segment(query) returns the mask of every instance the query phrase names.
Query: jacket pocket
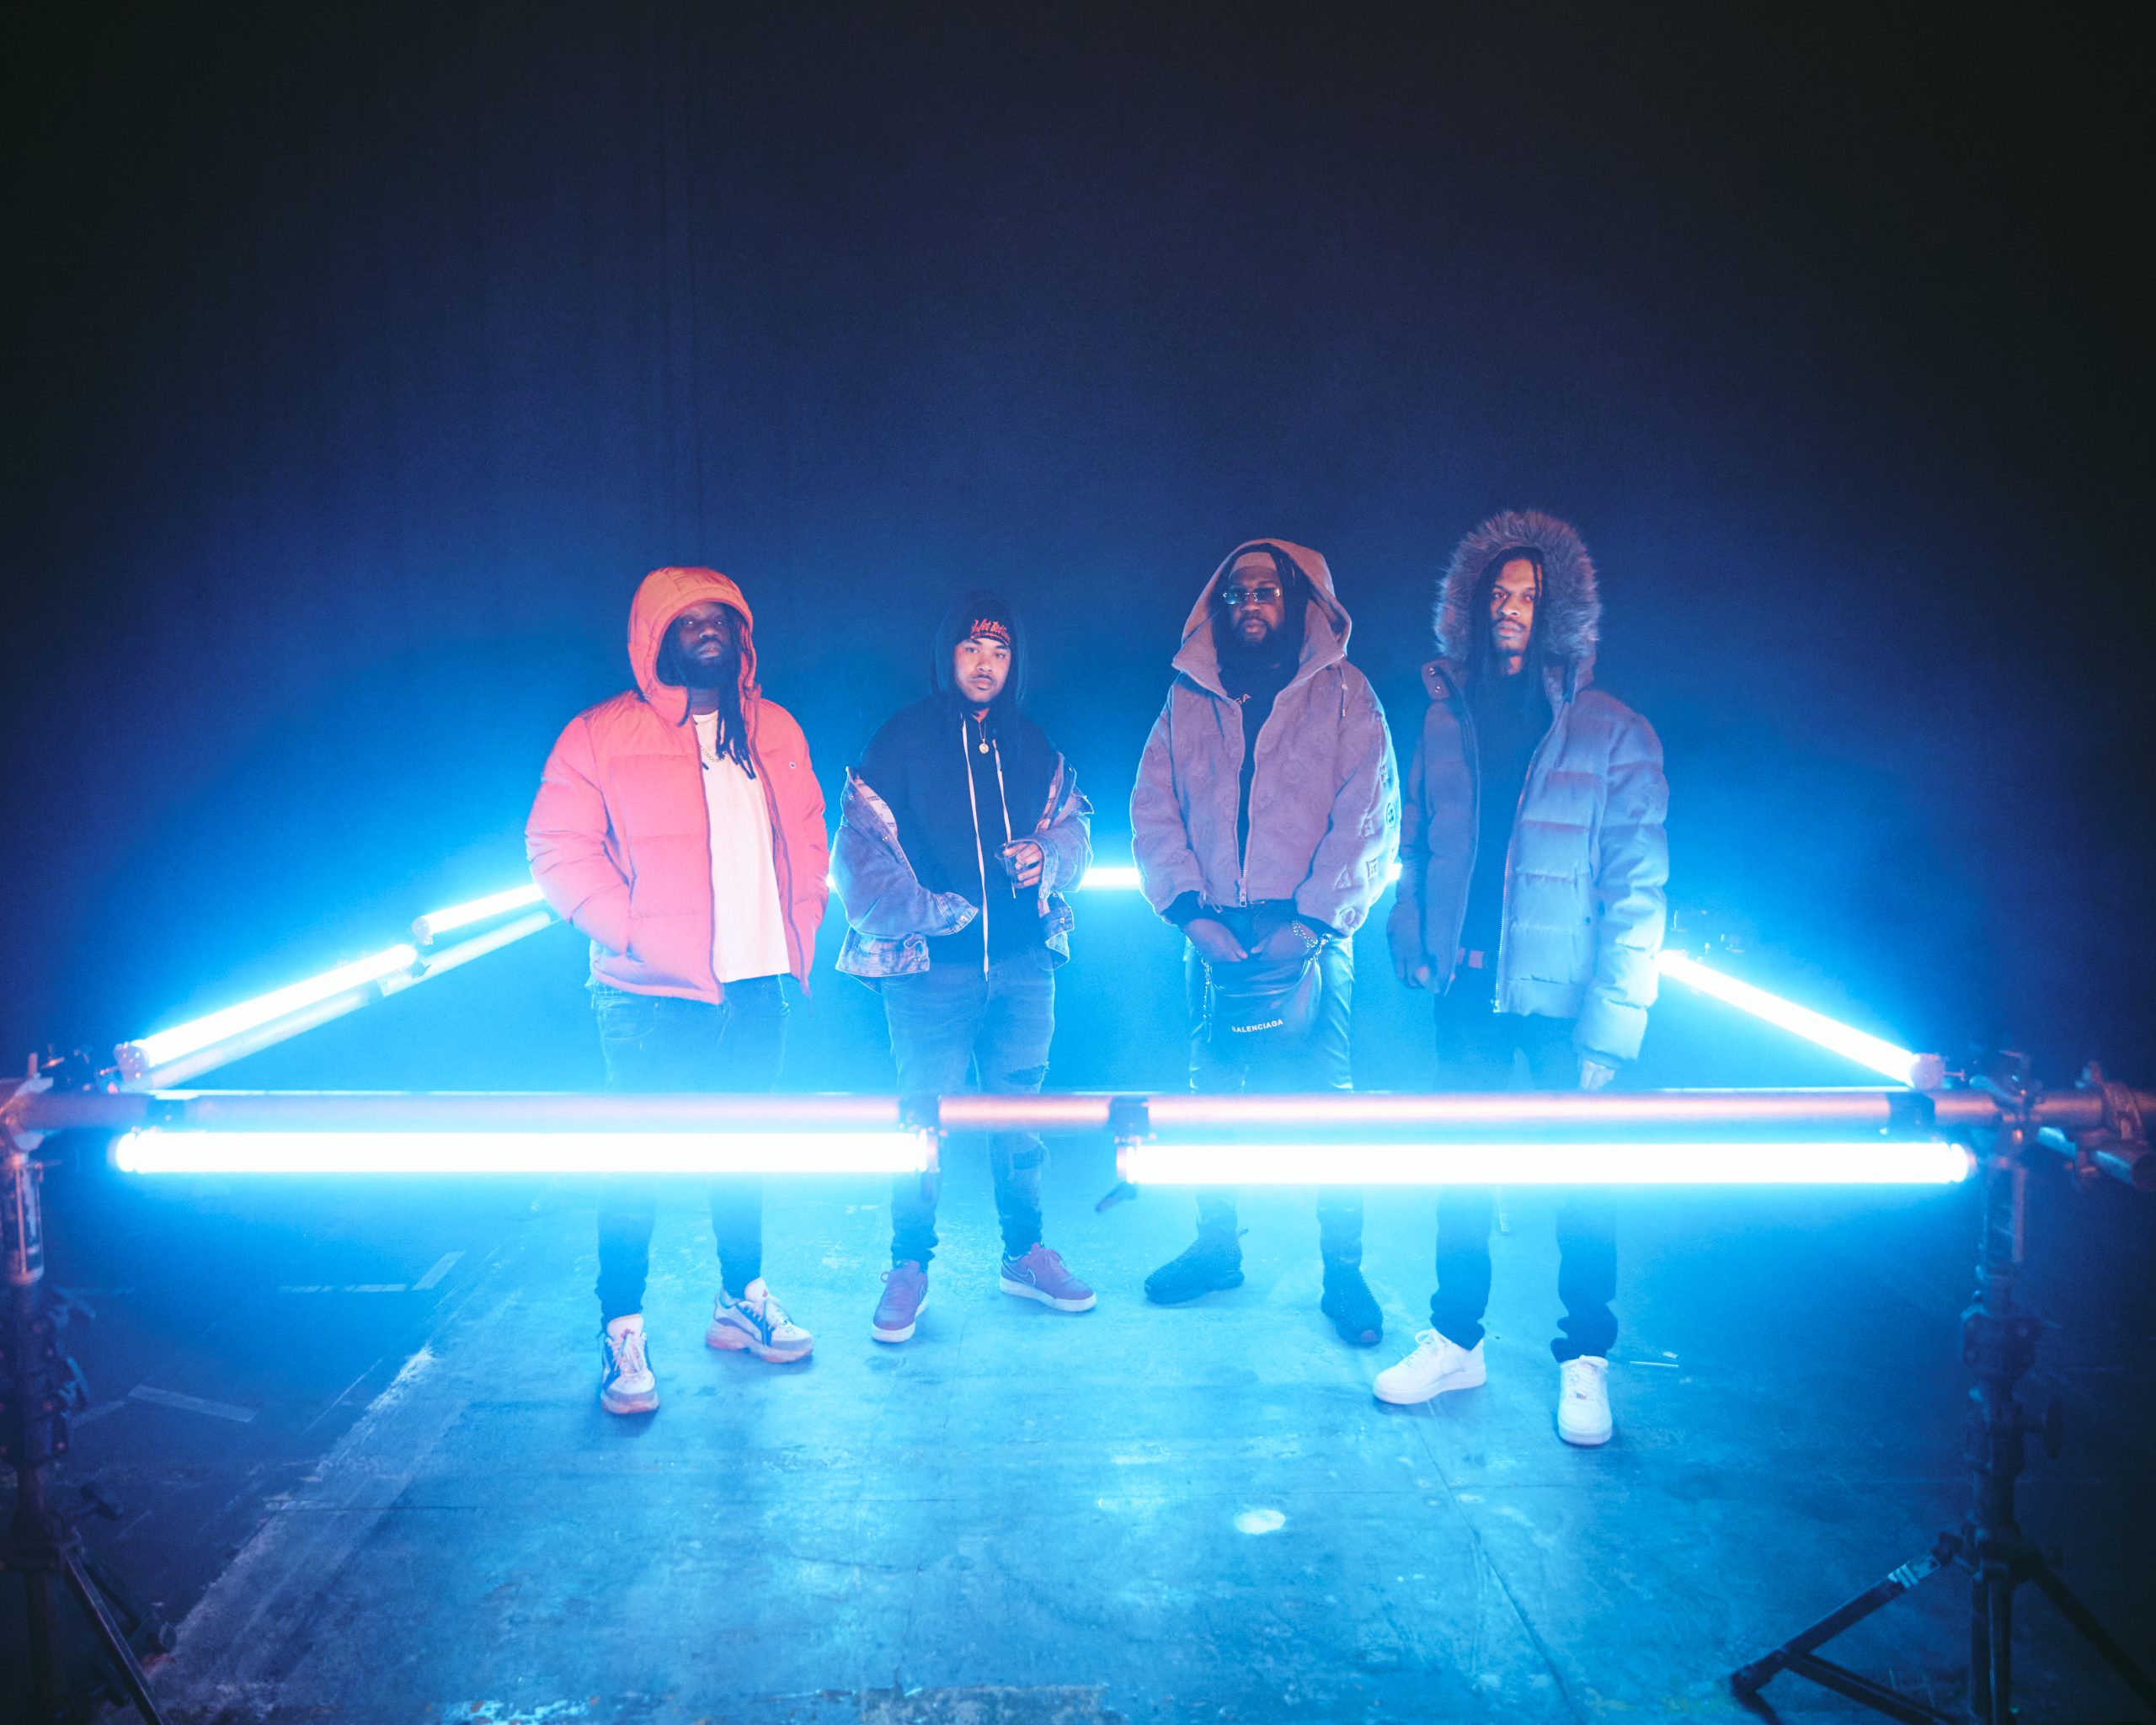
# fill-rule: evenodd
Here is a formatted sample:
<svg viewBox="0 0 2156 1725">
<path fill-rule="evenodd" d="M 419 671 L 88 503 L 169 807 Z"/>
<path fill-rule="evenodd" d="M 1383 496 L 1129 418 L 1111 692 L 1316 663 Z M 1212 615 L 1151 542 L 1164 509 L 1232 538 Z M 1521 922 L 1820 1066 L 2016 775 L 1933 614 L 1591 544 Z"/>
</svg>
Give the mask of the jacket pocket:
<svg viewBox="0 0 2156 1725">
<path fill-rule="evenodd" d="M 652 1036 L 656 1028 L 659 1006 L 655 998 L 614 989 L 593 990 L 592 1000 L 602 1044 L 616 1048 L 640 1045 Z"/>
</svg>

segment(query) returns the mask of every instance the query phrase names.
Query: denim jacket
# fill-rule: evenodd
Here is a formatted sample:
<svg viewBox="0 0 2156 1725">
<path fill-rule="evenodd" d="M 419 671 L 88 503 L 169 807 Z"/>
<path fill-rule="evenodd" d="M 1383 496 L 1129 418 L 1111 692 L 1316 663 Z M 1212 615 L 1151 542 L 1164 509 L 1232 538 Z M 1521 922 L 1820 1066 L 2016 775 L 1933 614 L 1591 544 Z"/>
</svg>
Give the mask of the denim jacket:
<svg viewBox="0 0 2156 1725">
<path fill-rule="evenodd" d="M 841 804 L 841 818 L 832 854 L 834 883 L 847 912 L 848 923 L 836 969 L 874 987 L 883 978 L 920 974 L 930 966 L 926 937 L 958 932 L 977 916 L 977 907 L 956 893 L 930 891 L 921 885 L 905 854 L 893 813 L 872 787 L 849 770 Z M 1045 804 L 1028 837 L 1041 847 L 1044 863 L 1038 890 L 1046 943 L 1054 965 L 1068 961 L 1074 916 L 1065 895 L 1090 867 L 1091 806 L 1078 789 L 1075 771 L 1058 755 Z"/>
</svg>

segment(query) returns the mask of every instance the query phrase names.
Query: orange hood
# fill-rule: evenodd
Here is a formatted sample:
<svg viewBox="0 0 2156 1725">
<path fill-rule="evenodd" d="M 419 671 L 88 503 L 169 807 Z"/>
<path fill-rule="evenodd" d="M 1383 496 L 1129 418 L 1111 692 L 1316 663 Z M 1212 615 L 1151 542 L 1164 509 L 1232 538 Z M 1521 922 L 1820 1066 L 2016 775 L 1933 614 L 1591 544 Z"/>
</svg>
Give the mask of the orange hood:
<svg viewBox="0 0 2156 1725">
<path fill-rule="evenodd" d="M 739 684 L 744 714 L 757 693 L 752 614 L 737 584 L 716 570 L 698 567 L 666 567 L 651 571 L 640 584 L 633 599 L 629 617 L 627 649 L 636 686 L 642 697 L 669 724 L 680 725 L 686 720 L 688 691 L 659 681 L 656 665 L 667 631 L 686 608 L 701 602 L 717 601 L 732 607 L 742 618 L 739 662 Z"/>
</svg>

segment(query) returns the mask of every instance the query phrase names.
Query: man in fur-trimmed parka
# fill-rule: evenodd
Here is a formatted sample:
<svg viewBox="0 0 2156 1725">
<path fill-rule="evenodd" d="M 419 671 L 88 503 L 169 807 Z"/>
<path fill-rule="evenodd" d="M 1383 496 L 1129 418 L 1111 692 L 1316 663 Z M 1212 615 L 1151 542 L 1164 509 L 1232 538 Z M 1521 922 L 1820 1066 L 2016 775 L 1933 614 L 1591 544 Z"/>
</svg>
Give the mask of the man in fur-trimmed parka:
<svg viewBox="0 0 2156 1725">
<path fill-rule="evenodd" d="M 1648 722 L 1593 682 L 1601 606 L 1595 569 L 1576 531 L 1557 518 L 1529 510 L 1495 515 L 1462 540 L 1439 584 L 1434 620 L 1439 656 L 1422 670 L 1430 702 L 1404 793 L 1401 879 L 1388 932 L 1400 980 L 1434 994 L 1438 1049 L 1446 1084 L 1467 1091 L 1509 1088 L 1517 1055 L 1525 1055 L 1536 1089 L 1599 1088 L 1638 1053 L 1655 991 L 1665 918 L 1667 789 L 1659 743 Z M 1489 1188 L 1446 1188 L 1438 1202 L 1437 1294 L 1416 1352 L 1376 1378 L 1375 1394 L 1390 1403 L 1412 1404 L 1485 1381 L 1482 1320 L 1491 1284 Z M 1604 1195 L 1571 1192 L 1560 1210 L 1559 1435 L 1577 1445 L 1605 1443 L 1612 1431 L 1605 1381 L 1616 1273 L 1612 1212 Z"/>
<path fill-rule="evenodd" d="M 1367 679 L 1346 660 L 1351 624 L 1321 555 L 1282 540 L 1254 540 L 1235 548 L 1208 579 L 1185 623 L 1169 696 L 1145 749 L 1131 803 L 1132 846 L 1143 889 L 1154 910 L 1185 935 L 1193 1089 L 1209 1092 L 1310 1092 L 1349 1088 L 1353 936 L 1377 900 L 1396 845 L 1400 804 L 1395 757 L 1381 707 Z M 1317 1199 L 1325 1313 L 1351 1346 L 1375 1346 L 1382 1338 L 1382 1315 L 1360 1272 L 1363 1208 L 1360 1189 L 1326 1186 Z M 1243 1282 L 1235 1192 L 1207 1188 L 1199 1192 L 1197 1242 L 1146 1279 L 1149 1300 L 1177 1305 Z"/>
</svg>

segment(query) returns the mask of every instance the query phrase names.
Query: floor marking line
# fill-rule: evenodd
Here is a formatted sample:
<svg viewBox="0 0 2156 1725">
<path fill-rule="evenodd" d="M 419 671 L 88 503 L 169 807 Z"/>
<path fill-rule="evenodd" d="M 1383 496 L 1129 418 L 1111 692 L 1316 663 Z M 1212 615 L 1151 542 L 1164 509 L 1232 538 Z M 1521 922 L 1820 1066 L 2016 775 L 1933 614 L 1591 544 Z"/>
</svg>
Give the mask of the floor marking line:
<svg viewBox="0 0 2156 1725">
<path fill-rule="evenodd" d="M 270 1517 L 214 1581 L 179 1626 L 177 1645 L 161 1670 L 161 1696 L 174 1706 L 227 1705 L 237 1696 L 280 1694 L 282 1681 L 308 1650 L 308 1615 L 329 1583 L 366 1540 L 464 1413 L 472 1386 L 442 1365 L 442 1354 L 475 1342 L 516 1302 L 501 1300 L 493 1277 L 470 1278 L 434 1314 L 430 1334 L 296 1488 L 270 1507 Z"/>
<path fill-rule="evenodd" d="M 131 1399 L 184 1410 L 243 1423 L 253 1422 L 259 1410 L 145 1386 L 136 1386 L 128 1392 Z"/>
<path fill-rule="evenodd" d="M 451 1251 L 443 1254 L 423 1276 L 411 1284 L 413 1291 L 426 1291 L 436 1286 L 450 1272 L 465 1254 L 461 1251 Z"/>
</svg>

